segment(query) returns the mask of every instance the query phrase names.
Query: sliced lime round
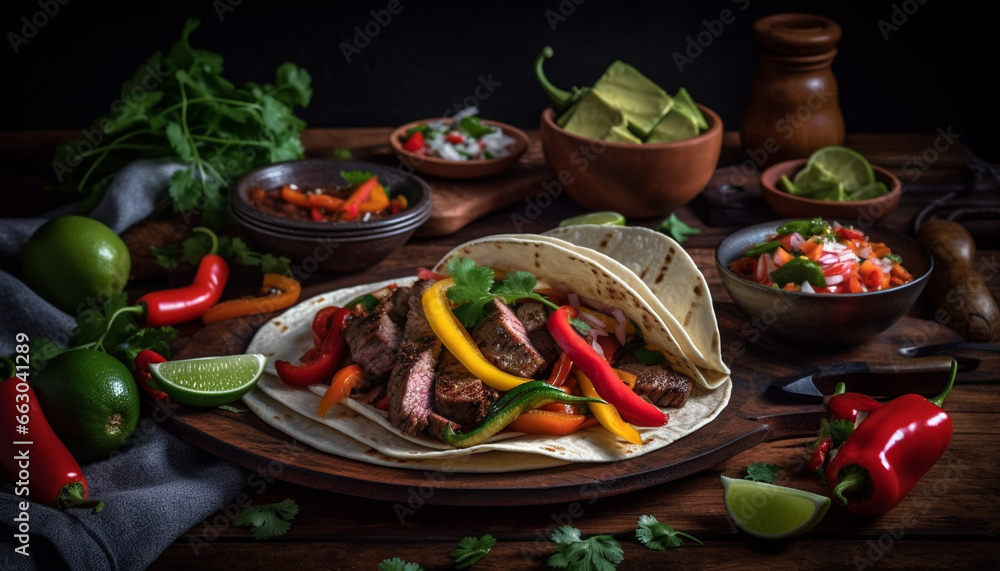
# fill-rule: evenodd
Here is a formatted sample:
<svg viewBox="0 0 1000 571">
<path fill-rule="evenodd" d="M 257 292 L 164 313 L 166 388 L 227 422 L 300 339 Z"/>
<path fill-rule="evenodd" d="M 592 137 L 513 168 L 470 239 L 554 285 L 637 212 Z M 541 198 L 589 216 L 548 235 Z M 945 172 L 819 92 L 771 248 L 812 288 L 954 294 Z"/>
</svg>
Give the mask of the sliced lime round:
<svg viewBox="0 0 1000 571">
<path fill-rule="evenodd" d="M 267 360 L 265 356 L 260 354 L 243 354 L 237 355 L 178 360 L 149 364 L 149 371 L 162 390 L 181 404 L 206 407 L 218 406 L 240 398 L 254 386 L 263 374 Z"/>
<path fill-rule="evenodd" d="M 626 225 L 626 218 L 622 214 L 612 211 L 596 211 L 575 216 L 562 220 L 558 226 L 585 225 L 585 224 L 594 225 L 611 225 L 622 226 Z"/>
<path fill-rule="evenodd" d="M 875 182 L 874 172 L 868 160 L 857 152 L 846 147 L 836 146 L 827 146 L 812 153 L 807 162 L 806 169 L 818 169 L 822 167 L 835 180 L 843 184 L 845 191 L 852 192 Z"/>
<path fill-rule="evenodd" d="M 771 539 L 788 538 L 802 533 L 813 527 L 824 517 L 831 503 L 830 498 L 818 494 L 776 485 L 742 479 L 733 479 L 722 476 L 725 507 L 732 520 L 741 530 L 756 537 Z"/>
</svg>

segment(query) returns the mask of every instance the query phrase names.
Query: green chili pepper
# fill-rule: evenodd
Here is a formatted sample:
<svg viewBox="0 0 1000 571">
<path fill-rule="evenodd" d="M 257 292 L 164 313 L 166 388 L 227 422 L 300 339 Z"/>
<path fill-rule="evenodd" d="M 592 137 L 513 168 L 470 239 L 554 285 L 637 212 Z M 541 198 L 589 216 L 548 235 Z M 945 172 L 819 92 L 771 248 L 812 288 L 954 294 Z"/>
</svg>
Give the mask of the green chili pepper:
<svg viewBox="0 0 1000 571">
<path fill-rule="evenodd" d="M 378 298 L 371 294 L 364 294 L 348 302 L 344 307 L 352 310 L 361 312 L 366 314 L 372 311 L 376 307 L 379 302 Z"/>
<path fill-rule="evenodd" d="M 806 238 L 816 235 L 827 233 L 829 226 L 822 218 L 815 218 L 808 221 L 803 220 L 799 221 L 790 221 L 780 226 L 777 230 L 778 235 L 782 236 L 792 234 L 796 232 Z"/>
<path fill-rule="evenodd" d="M 807 281 L 814 287 L 826 287 L 826 280 L 821 266 L 817 263 L 804 257 L 799 256 L 790 260 L 770 274 L 771 279 L 777 286 L 781 287 L 789 283 L 800 284 Z"/>
<path fill-rule="evenodd" d="M 746 251 L 745 255 L 749 257 L 755 257 L 773 252 L 781 245 L 780 241 L 775 240 L 758 244 L 752 247 Z"/>
<path fill-rule="evenodd" d="M 476 445 L 481 443 L 498 432 L 524 412 L 550 402 L 575 403 L 595 402 L 604 403 L 601 399 L 590 398 L 571 395 L 558 388 L 541 381 L 531 381 L 517 386 L 490 407 L 486 418 L 477 426 L 467 432 L 456 433 L 450 425 L 446 425 L 441 436 L 443 441 L 453 446 L 462 448 Z"/>
<path fill-rule="evenodd" d="M 582 98 L 590 89 L 586 88 L 573 87 L 571 91 L 567 91 L 556 87 L 548 80 L 543 71 L 543 64 L 545 60 L 553 56 L 553 49 L 546 45 L 536 58 L 535 63 L 536 78 L 545 92 L 551 100 L 558 114 L 561 114 Z"/>
</svg>

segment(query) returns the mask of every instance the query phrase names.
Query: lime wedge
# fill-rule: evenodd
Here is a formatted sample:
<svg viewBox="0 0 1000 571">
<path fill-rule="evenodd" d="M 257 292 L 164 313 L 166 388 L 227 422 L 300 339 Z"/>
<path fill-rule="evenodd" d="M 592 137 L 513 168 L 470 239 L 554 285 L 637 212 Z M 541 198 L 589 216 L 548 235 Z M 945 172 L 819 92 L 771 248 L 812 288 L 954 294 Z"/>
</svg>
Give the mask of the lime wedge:
<svg viewBox="0 0 1000 571">
<path fill-rule="evenodd" d="M 809 164 L 797 172 L 793 179 L 794 185 L 802 185 L 815 182 L 839 182 L 839 179 L 822 164 Z"/>
<path fill-rule="evenodd" d="M 821 167 L 835 179 L 843 184 L 846 192 L 853 192 L 875 182 L 874 171 L 866 158 L 852 149 L 838 146 L 827 146 L 812 153 L 807 162 L 806 168 L 809 169 Z"/>
<path fill-rule="evenodd" d="M 742 479 L 733 479 L 722 476 L 725 507 L 733 522 L 743 531 L 756 537 L 771 539 L 778 539 L 791 537 L 809 530 L 823 518 L 832 502 L 828 497 L 796 489 Z"/>
<path fill-rule="evenodd" d="M 888 193 L 888 188 L 882 181 L 877 181 L 865 186 L 847 195 L 845 200 L 852 201 L 865 200 L 878 197 Z"/>
<path fill-rule="evenodd" d="M 801 185 L 797 185 L 795 194 L 804 198 L 808 198 L 817 200 L 832 201 L 838 202 L 847 200 L 843 184 L 839 182 L 819 181 L 814 181 Z"/>
<path fill-rule="evenodd" d="M 168 361 L 149 365 L 149 371 L 163 391 L 180 403 L 193 406 L 213 407 L 238 399 L 248 392 L 257 382 L 264 372 L 267 358 L 260 354 L 243 354 L 237 355 Z"/>
<path fill-rule="evenodd" d="M 596 211 L 575 216 L 562 220 L 558 225 L 559 227 L 577 225 L 609 225 L 622 226 L 626 225 L 626 219 L 622 214 L 612 211 Z"/>
</svg>

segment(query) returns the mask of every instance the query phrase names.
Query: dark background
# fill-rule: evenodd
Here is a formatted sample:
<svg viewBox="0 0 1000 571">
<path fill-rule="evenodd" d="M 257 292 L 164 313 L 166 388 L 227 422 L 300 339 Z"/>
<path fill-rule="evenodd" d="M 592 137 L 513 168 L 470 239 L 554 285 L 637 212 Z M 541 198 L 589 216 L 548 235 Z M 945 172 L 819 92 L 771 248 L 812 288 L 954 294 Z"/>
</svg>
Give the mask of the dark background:
<svg viewBox="0 0 1000 571">
<path fill-rule="evenodd" d="M 760 16 L 781 11 L 803 11 L 827 15 L 840 23 L 844 32 L 834 66 L 848 132 L 931 132 L 948 129 L 982 158 L 998 163 L 1000 155 L 992 130 L 996 125 L 996 24 L 993 15 L 961 2 L 938 0 L 815 2 L 720 0 L 701 2 L 631 2 L 622 0 L 478 2 L 442 2 L 399 0 L 402 10 L 385 25 L 368 25 L 379 33 L 347 62 L 340 46 L 375 19 L 371 12 L 385 10 L 390 0 L 363 2 L 320 2 L 241 0 L 88 3 L 80 0 L 5 1 L 0 22 L 6 40 L 0 49 L 2 69 L 0 129 L 83 128 L 97 115 L 108 113 L 122 83 L 153 50 L 166 49 L 176 40 L 186 17 L 198 17 L 203 24 L 192 36 L 192 45 L 221 53 L 226 59 L 226 76 L 235 83 L 270 81 L 278 64 L 289 59 L 311 72 L 314 90 L 313 104 L 297 113 L 312 127 L 389 126 L 441 114 L 473 96 L 482 76 L 500 84 L 480 105 L 482 116 L 537 129 L 540 112 L 548 102 L 533 76 L 532 61 L 544 44 L 555 48 L 555 57 L 546 64 L 549 77 L 559 86 L 590 85 L 614 58 L 629 62 L 673 94 L 682 85 L 698 100 L 719 112 L 727 130 L 736 130 L 756 63 L 749 27 Z M 725 9 L 733 10 L 736 18 L 681 72 L 672 58 Z M 23 34 L 24 18 L 47 22 L 14 54 L 10 33 Z M 47 3 L 59 6 L 57 15 L 35 16 Z M 880 31 L 879 20 L 892 24 L 894 18 L 899 28 Z"/>
</svg>

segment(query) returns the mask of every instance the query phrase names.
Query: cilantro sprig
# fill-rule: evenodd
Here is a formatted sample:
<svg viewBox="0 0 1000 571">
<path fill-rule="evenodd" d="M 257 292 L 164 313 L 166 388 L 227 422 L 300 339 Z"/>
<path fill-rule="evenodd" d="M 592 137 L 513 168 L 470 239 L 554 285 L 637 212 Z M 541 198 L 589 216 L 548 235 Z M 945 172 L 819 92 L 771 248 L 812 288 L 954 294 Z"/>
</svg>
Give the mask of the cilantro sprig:
<svg viewBox="0 0 1000 571">
<path fill-rule="evenodd" d="M 772 483 L 776 480 L 780 472 L 780 467 L 774 464 L 763 462 L 752 462 L 746 468 L 747 474 L 744 479 L 755 481 L 755 482 Z"/>
<path fill-rule="evenodd" d="M 378 567 L 378 571 L 423 571 L 423 568 L 417 563 L 406 561 L 398 557 L 395 557 L 390 559 L 386 559 L 379 563 Z"/>
<path fill-rule="evenodd" d="M 291 261 L 288 257 L 256 252 L 241 238 L 222 236 L 217 241 L 217 254 L 224 258 L 246 266 L 258 267 L 262 273 L 275 273 L 292 276 Z M 159 247 L 152 247 L 151 252 L 157 264 L 167 269 L 172 269 L 183 263 L 197 265 L 203 257 L 212 251 L 212 238 L 205 234 L 197 232 L 177 243 L 172 243 Z"/>
<path fill-rule="evenodd" d="M 671 526 L 665 523 L 659 522 L 657 518 L 651 515 L 642 515 L 638 520 L 636 534 L 637 539 L 650 550 L 661 550 L 672 549 L 680 546 L 686 538 L 700 544 L 704 544 L 700 540 L 686 533 L 674 530 Z"/>
<path fill-rule="evenodd" d="M 466 537 L 459 541 L 457 548 L 450 553 L 450 557 L 454 560 L 456 569 L 466 569 L 487 555 L 498 540 L 491 535 L 487 534 L 479 538 L 472 536 Z"/>
<path fill-rule="evenodd" d="M 484 312 L 484 307 L 494 299 L 500 299 L 508 304 L 524 299 L 531 299 L 541 302 L 553 309 L 560 307 L 533 291 L 537 285 L 537 278 L 528 271 L 516 271 L 508 274 L 497 284 L 494 271 L 491 267 L 478 265 L 470 258 L 454 257 L 447 264 L 447 270 L 455 283 L 447 292 L 447 297 L 458 306 L 452 311 L 465 327 L 473 327 Z"/>
<path fill-rule="evenodd" d="M 701 230 L 697 228 L 690 226 L 678 218 L 675 213 L 671 213 L 668 217 L 661 222 L 657 229 L 660 232 L 668 235 L 679 243 L 685 242 L 689 236 L 700 234 Z"/>
<path fill-rule="evenodd" d="M 244 508 L 234 520 L 233 524 L 240 527 L 251 527 L 251 533 L 255 539 L 262 540 L 267 539 L 285 534 L 291 527 L 291 521 L 298 513 L 299 508 L 293 499 L 287 498 L 280 502 Z"/>
<path fill-rule="evenodd" d="M 613 571 L 624 558 L 624 551 L 616 540 L 610 535 L 598 535 L 583 539 L 580 530 L 570 526 L 565 525 L 558 528 L 551 534 L 550 538 L 556 545 L 556 552 L 547 559 L 547 564 L 552 567 L 569 569 L 571 571 L 593 570 L 598 571 Z"/>
</svg>

